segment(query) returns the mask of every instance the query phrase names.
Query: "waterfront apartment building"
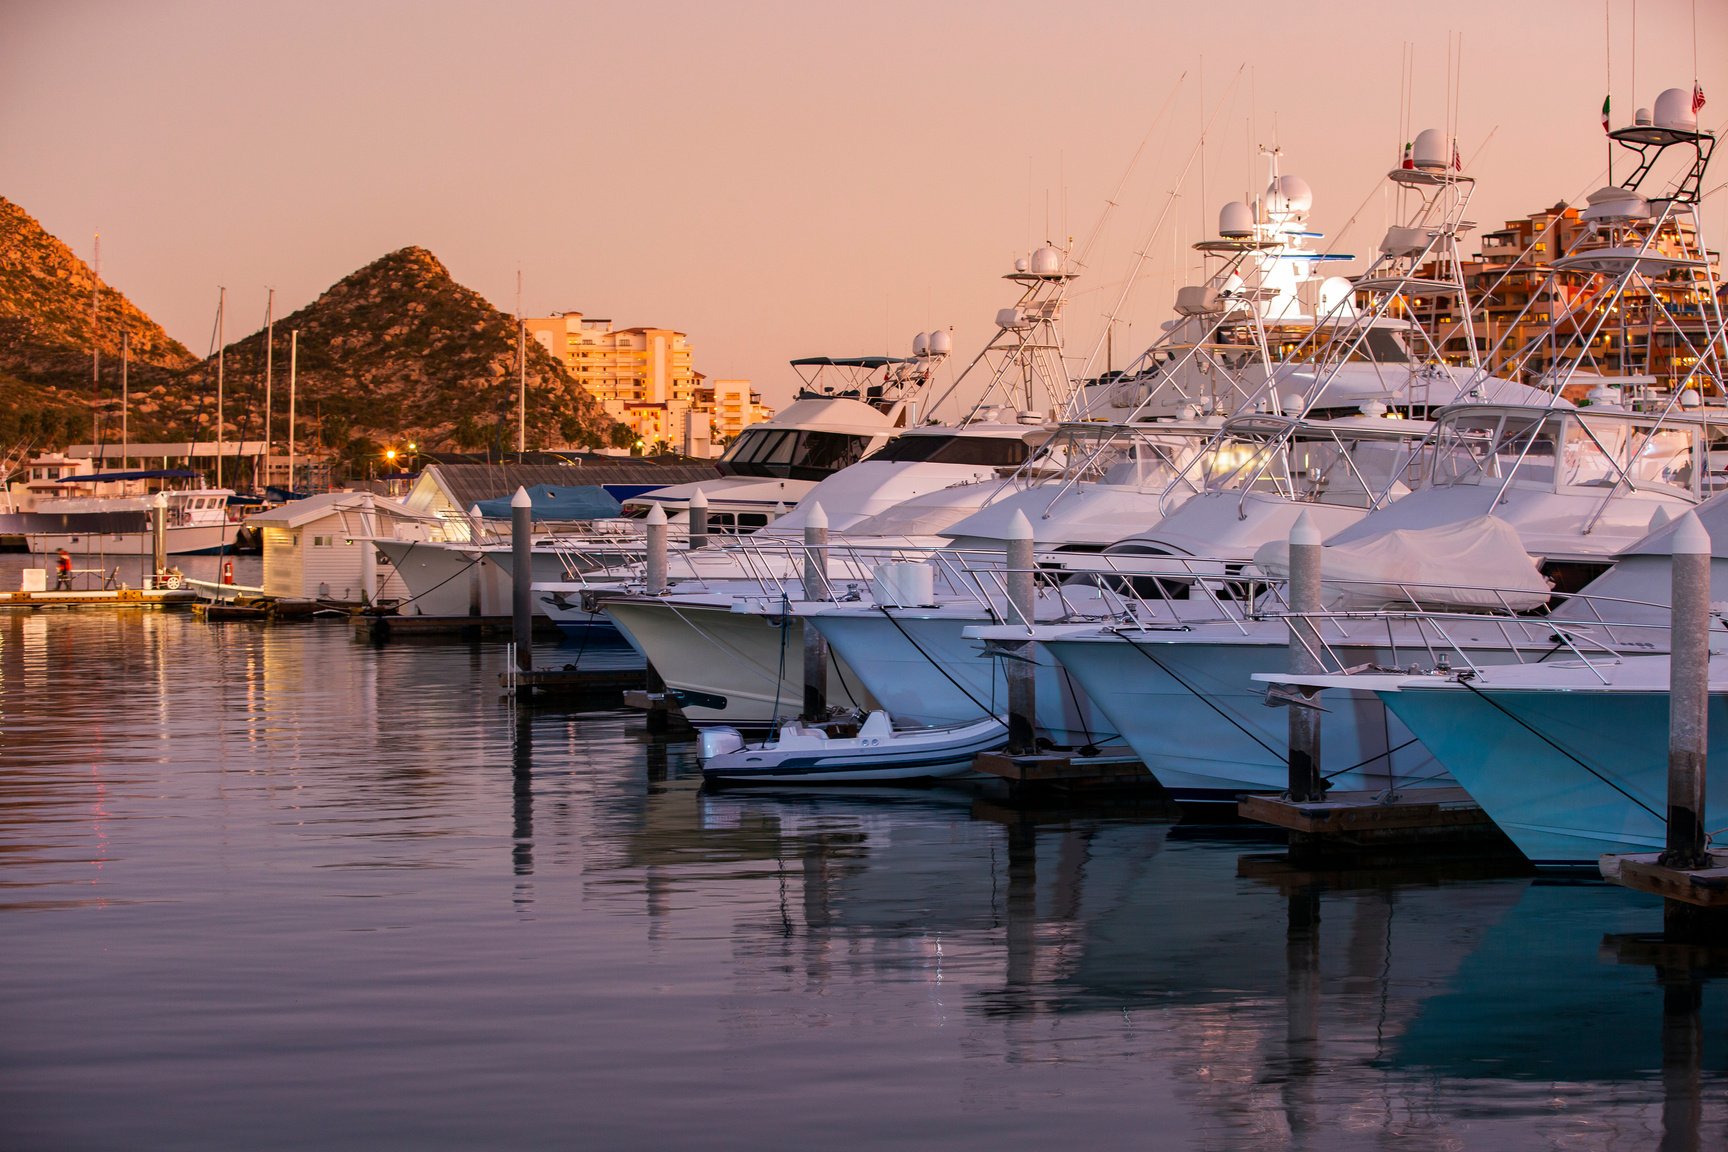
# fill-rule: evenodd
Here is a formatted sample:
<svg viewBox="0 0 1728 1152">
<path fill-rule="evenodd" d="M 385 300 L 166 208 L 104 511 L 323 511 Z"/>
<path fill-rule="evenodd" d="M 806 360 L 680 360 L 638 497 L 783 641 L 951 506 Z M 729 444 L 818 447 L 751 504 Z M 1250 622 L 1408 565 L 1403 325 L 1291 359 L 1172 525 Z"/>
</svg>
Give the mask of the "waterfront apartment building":
<svg viewBox="0 0 1728 1152">
<path fill-rule="evenodd" d="M 567 312 L 549 317 L 524 319 L 527 332 L 562 362 L 571 375 L 598 400 L 613 419 L 631 428 L 644 451 L 661 444 L 692 456 L 717 455 L 722 445 L 749 425 L 773 416 L 744 380 L 709 381 L 692 366 L 692 353 L 686 333 L 654 327 L 615 328 L 611 320 Z"/>
<path fill-rule="evenodd" d="M 1536 384 L 1560 362 L 1577 357 L 1579 337 L 1594 332 L 1584 370 L 1594 375 L 1646 378 L 1660 390 L 1675 387 L 1697 363 L 1695 350 L 1706 346 L 1714 307 L 1710 298 L 1710 283 L 1720 284 L 1719 253 L 1706 252 L 1710 275 L 1695 267 L 1677 267 L 1652 280 L 1649 293 L 1629 292 L 1618 300 L 1603 298 L 1603 280 L 1579 271 L 1550 276 L 1555 257 L 1593 243 L 1578 209 L 1560 203 L 1481 236 L 1480 252 L 1463 264 L 1477 351 L 1494 373 Z M 1450 294 L 1414 298 L 1411 316 L 1433 333 L 1446 361 L 1456 364 L 1467 362 L 1467 335 L 1458 300 Z M 1666 227 L 1651 250 L 1661 255 L 1696 259 L 1702 249 L 1690 218 L 1682 215 Z"/>
</svg>

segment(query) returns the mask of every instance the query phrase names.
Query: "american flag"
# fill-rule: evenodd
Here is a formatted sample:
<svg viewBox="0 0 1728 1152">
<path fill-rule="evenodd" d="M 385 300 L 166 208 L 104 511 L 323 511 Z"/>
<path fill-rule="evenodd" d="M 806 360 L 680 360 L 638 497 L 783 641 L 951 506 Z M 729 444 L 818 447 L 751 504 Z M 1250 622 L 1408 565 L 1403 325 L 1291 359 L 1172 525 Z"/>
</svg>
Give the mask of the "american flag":
<svg viewBox="0 0 1728 1152">
<path fill-rule="evenodd" d="M 1694 116 L 1703 108 L 1706 102 L 1704 93 L 1700 83 L 1695 80 L 1691 103 L 1691 110 Z"/>
<path fill-rule="evenodd" d="M 1451 166 L 1456 171 L 1461 171 L 1462 168 L 1461 157 L 1456 139 L 1454 139 L 1452 146 L 1452 155 Z"/>
</svg>

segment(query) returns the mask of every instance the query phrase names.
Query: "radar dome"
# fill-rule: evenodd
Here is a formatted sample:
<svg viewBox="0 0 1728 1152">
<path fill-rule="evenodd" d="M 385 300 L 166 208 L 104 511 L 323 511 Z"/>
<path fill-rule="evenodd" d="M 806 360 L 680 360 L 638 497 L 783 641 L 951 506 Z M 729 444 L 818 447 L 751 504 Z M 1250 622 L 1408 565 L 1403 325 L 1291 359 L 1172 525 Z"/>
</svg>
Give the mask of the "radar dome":
<svg viewBox="0 0 1728 1152">
<path fill-rule="evenodd" d="M 1025 258 L 1020 258 L 1015 261 L 1014 266 L 1015 271 L 1019 273 L 1023 273 L 1027 271 L 1028 263 Z"/>
<path fill-rule="evenodd" d="M 1043 276 L 1054 276 L 1060 273 L 1062 258 L 1062 254 L 1060 250 L 1052 246 L 1047 245 L 1038 249 L 1032 254 L 1031 265 L 1032 274 Z"/>
<path fill-rule="evenodd" d="M 1441 130 L 1432 128 L 1422 130 L 1415 138 L 1412 153 L 1412 160 L 1416 169 L 1431 171 L 1440 171 L 1446 169 L 1450 160 L 1444 134 Z"/>
<path fill-rule="evenodd" d="M 1306 213 L 1312 206 L 1312 191 L 1307 182 L 1298 176 L 1286 175 L 1276 178 L 1269 186 L 1267 192 L 1268 213 L 1282 218 Z"/>
<path fill-rule="evenodd" d="M 949 355 L 952 350 L 952 334 L 945 330 L 938 330 L 930 333 L 929 338 L 929 350 L 932 355 Z"/>
<path fill-rule="evenodd" d="M 1652 126 L 1653 122 L 1651 110 L 1646 107 L 1641 107 L 1636 110 L 1634 117 L 1634 126 L 1641 127 L 1647 127 Z"/>
<path fill-rule="evenodd" d="M 913 344 L 913 354 L 917 357 L 922 357 L 928 355 L 930 350 L 929 343 L 929 337 L 927 333 L 920 332 L 914 337 Z"/>
<path fill-rule="evenodd" d="M 1687 131 L 1695 131 L 1697 118 L 1691 108 L 1692 94 L 1682 89 L 1672 88 L 1662 92 L 1655 102 L 1653 119 L 1657 127 Z"/>
<path fill-rule="evenodd" d="M 1253 230 L 1253 212 L 1246 203 L 1234 201 L 1224 205 L 1220 213 L 1218 229 L 1222 238 L 1237 239 L 1251 237 Z"/>
<path fill-rule="evenodd" d="M 1623 222 L 1649 219 L 1652 215 L 1652 209 L 1648 201 L 1633 190 L 1612 186 L 1608 186 L 1591 193 L 1587 196 L 1587 205 L 1580 216 L 1587 221 L 1600 221 Z"/>
<path fill-rule="evenodd" d="M 1006 329 L 1015 329 L 1028 327 L 1029 323 L 1017 307 L 1007 307 L 999 310 L 996 316 L 996 322 L 999 328 Z"/>
<path fill-rule="evenodd" d="M 1318 299 L 1318 310 L 1321 316 L 1331 315 L 1335 311 L 1347 315 L 1354 311 L 1354 285 L 1348 278 L 1341 276 L 1332 276 L 1326 278 L 1320 285 Z"/>
</svg>

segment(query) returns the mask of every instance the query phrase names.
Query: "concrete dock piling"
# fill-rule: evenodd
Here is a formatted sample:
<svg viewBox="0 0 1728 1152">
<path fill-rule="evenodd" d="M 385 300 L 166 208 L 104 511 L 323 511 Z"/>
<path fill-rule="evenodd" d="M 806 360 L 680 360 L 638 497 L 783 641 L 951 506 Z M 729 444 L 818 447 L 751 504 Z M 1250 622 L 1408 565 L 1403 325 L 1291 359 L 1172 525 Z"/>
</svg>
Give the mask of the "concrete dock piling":
<svg viewBox="0 0 1728 1152">
<path fill-rule="evenodd" d="M 823 719 L 827 710 L 827 668 L 829 659 L 827 641 L 816 627 L 805 625 L 803 629 L 804 685 L 803 718 L 812 721 Z M 829 527 L 826 515 L 820 504 L 811 506 L 804 530 L 803 600 L 826 598 Z M 784 622 L 784 627 L 792 627 L 790 618 Z"/>
<path fill-rule="evenodd" d="M 1032 643 L 1028 640 L 1009 649 L 1006 659 L 1002 660 L 1007 687 L 1009 718 L 1009 736 L 1007 750 L 1011 755 L 1029 755 L 1036 752 L 1035 666 L 1032 662 Z M 1005 560 L 1007 569 L 1008 622 L 1031 625 L 1035 618 L 1036 584 L 1033 529 L 1023 512 L 1016 511 L 1007 531 Z"/>
<path fill-rule="evenodd" d="M 1289 672 L 1300 676 L 1323 672 L 1316 615 L 1321 609 L 1321 535 L 1305 511 L 1298 516 L 1289 534 Z M 1288 708 L 1288 795 L 1291 800 L 1301 802 L 1321 799 L 1325 793 L 1320 770 L 1321 712 L 1314 708 L 1294 706 Z"/>
<path fill-rule="evenodd" d="M 650 510 L 646 520 L 645 592 L 649 595 L 661 595 L 669 589 L 669 531 L 667 517 L 663 507 L 657 504 Z"/>
<path fill-rule="evenodd" d="M 518 670 L 525 672 L 533 671 L 532 638 L 532 499 L 524 488 L 520 486 L 511 499 L 512 527 L 512 630 Z"/>
<path fill-rule="evenodd" d="M 692 551 L 706 547 L 709 541 L 708 500 L 701 488 L 697 487 L 690 497 L 687 507 L 688 525 L 687 547 Z"/>
<path fill-rule="evenodd" d="M 1670 711 L 1666 848 L 1660 863 L 1672 868 L 1693 869 L 1708 865 L 1704 824 L 1707 729 L 1711 539 L 1694 512 L 1689 510 L 1680 519 L 1672 543 L 1670 675 Z"/>
</svg>

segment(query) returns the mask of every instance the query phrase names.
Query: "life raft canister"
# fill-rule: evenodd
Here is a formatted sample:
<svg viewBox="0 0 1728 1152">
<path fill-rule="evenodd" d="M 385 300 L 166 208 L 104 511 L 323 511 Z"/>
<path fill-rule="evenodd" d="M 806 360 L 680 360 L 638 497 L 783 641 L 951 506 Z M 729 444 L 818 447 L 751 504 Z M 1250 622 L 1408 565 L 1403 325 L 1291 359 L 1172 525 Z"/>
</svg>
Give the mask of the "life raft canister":
<svg viewBox="0 0 1728 1152">
<path fill-rule="evenodd" d="M 234 584 L 234 567 L 232 561 L 224 561 L 222 565 L 221 579 L 223 584 Z"/>
</svg>

